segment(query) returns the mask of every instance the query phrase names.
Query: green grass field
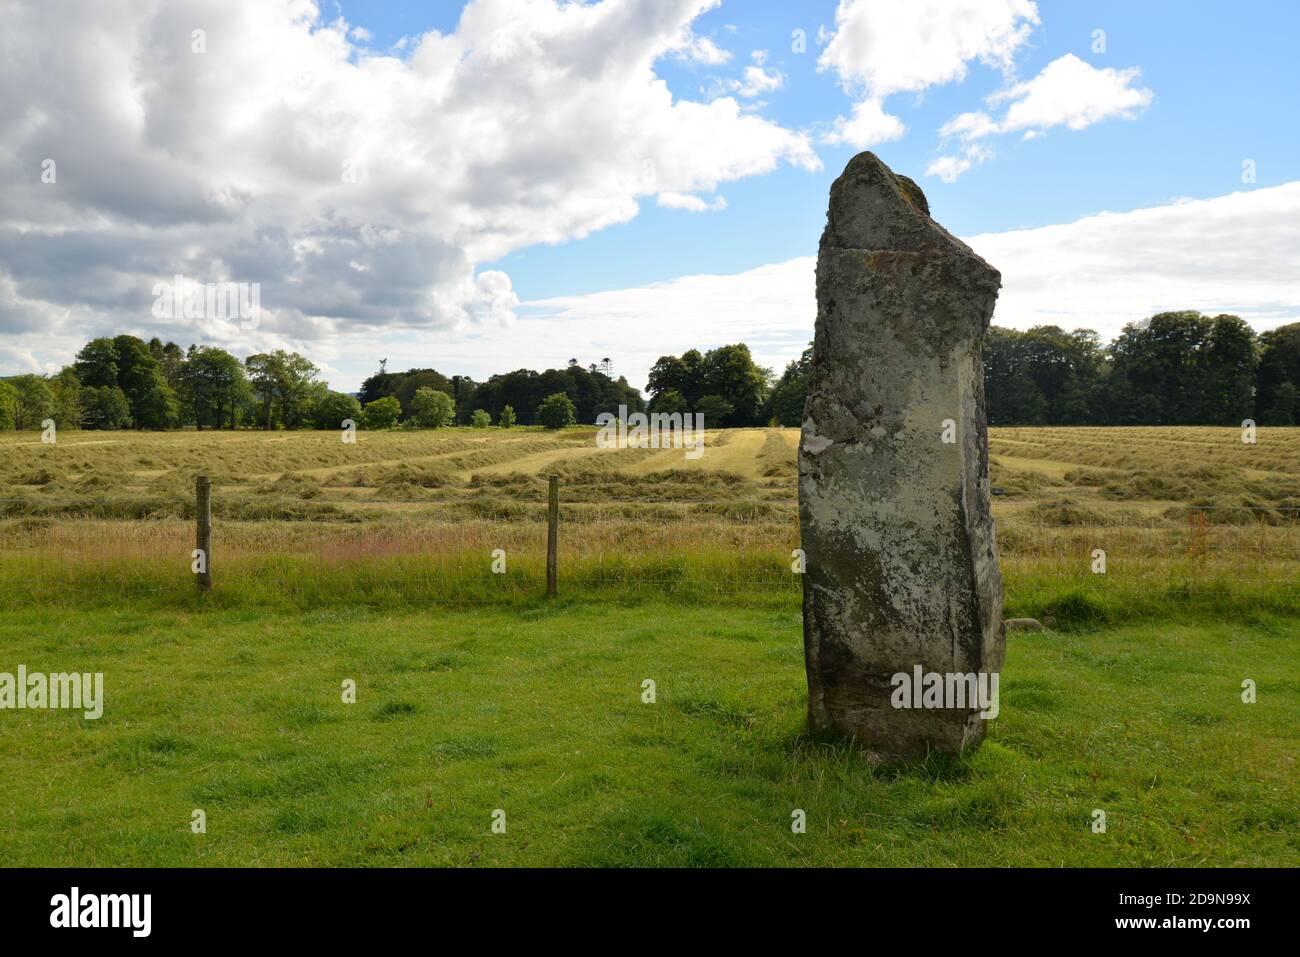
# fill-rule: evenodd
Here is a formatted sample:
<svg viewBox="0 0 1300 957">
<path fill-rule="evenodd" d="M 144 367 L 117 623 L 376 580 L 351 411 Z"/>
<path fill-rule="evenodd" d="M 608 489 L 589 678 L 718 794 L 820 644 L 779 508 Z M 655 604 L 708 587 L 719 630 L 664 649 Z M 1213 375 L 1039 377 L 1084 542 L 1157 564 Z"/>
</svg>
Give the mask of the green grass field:
<svg viewBox="0 0 1300 957">
<path fill-rule="evenodd" d="M 305 614 L 269 610 L 165 611 L 33 609 L 5 617 L 0 629 L 7 657 L 52 670 L 69 661 L 106 674 L 106 711 L 98 722 L 59 712 L 7 713 L 0 725 L 0 768 L 6 782 L 0 857 L 8 864 L 89 865 L 546 865 L 1300 865 L 1299 685 L 1294 624 L 1262 618 L 1248 625 L 1145 626 L 1066 634 L 1012 636 L 1003 676 L 1002 713 L 984 746 L 966 757 L 901 768 L 874 767 L 850 747 L 805 736 L 801 633 L 796 612 L 675 605 L 565 605 L 551 609 L 430 611 L 336 608 Z M 1240 682 L 1248 676 L 1259 684 L 1257 704 L 1241 703 Z M 791 833 L 792 810 L 807 811 L 807 834 Z M 207 814 L 207 833 L 191 833 L 192 810 Z M 641 703 L 645 678 L 656 681 L 657 703 Z M 345 678 L 357 681 L 356 704 L 341 701 Z M 1107 812 L 1106 833 L 1090 829 L 1094 808 Z M 506 833 L 489 829 L 495 809 L 506 811 Z"/>
<path fill-rule="evenodd" d="M 103 671 L 107 704 L 98 721 L 67 711 L 0 711 L 0 862 L 16 865 L 513 865 L 1298 865 L 1300 666 L 1299 429 L 1262 429 L 1251 447 L 1232 429 L 994 430 L 991 447 L 1007 615 L 1035 615 L 1053 630 L 1009 637 L 999 716 L 979 751 L 909 766 L 876 766 L 844 742 L 807 737 L 798 582 L 788 565 L 797 536 L 792 431 L 714 432 L 702 460 L 656 450 L 594 450 L 591 431 L 456 430 L 362 434 L 351 448 L 324 434 L 66 434 L 51 448 L 30 433 L 0 435 L 0 671 Z M 192 479 L 205 471 L 215 480 L 214 592 L 197 596 L 189 567 L 193 536 Z M 562 475 L 561 600 L 547 604 L 541 594 L 545 473 Z M 1091 553 L 1106 548 L 1108 573 L 1090 573 Z M 494 548 L 509 556 L 505 575 L 490 571 Z M 793 810 L 807 812 L 807 834 L 791 833 Z M 1257 682 L 1257 703 L 1241 702 L 1242 680 Z M 643 680 L 656 682 L 657 702 L 641 703 Z M 357 703 L 342 702 L 343 680 L 356 681 Z M 207 833 L 191 832 L 192 811 L 206 813 Z M 506 812 L 506 833 L 491 833 L 495 809 Z M 1092 832 L 1093 810 L 1106 812 L 1106 833 Z"/>
</svg>

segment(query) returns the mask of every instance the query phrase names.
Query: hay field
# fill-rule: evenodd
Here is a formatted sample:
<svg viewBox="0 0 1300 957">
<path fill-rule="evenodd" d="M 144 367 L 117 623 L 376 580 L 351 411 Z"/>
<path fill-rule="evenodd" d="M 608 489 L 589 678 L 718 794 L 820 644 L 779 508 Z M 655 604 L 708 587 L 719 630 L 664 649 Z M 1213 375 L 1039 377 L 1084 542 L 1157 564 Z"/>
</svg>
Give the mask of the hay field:
<svg viewBox="0 0 1300 957">
<path fill-rule="evenodd" d="M 562 561 L 578 581 L 664 591 L 691 577 L 737 591 L 798 590 L 788 564 L 798 541 L 795 453 L 799 434 L 791 429 L 712 430 L 702 457 L 693 460 L 674 449 L 598 449 L 592 427 L 553 432 L 523 428 L 361 432 L 353 445 L 331 432 L 63 433 L 56 445 L 41 445 L 37 433 L 0 434 L 0 565 L 32 584 L 47 581 L 98 586 L 185 581 L 193 539 L 193 481 L 202 472 L 214 480 L 216 580 L 300 585 L 304 569 L 348 568 L 350 580 L 477 580 L 527 585 L 543 556 L 546 475 L 561 476 Z M 992 430 L 989 451 L 1000 552 L 1009 579 L 1064 581 L 1093 590 L 1176 582 L 1236 589 L 1289 588 L 1300 578 L 1300 429 L 1262 428 L 1251 445 L 1234 428 L 1018 428 Z M 487 579 L 495 548 L 509 556 L 510 574 Z M 1095 549 L 1106 551 L 1106 575 L 1093 574 Z"/>
</svg>

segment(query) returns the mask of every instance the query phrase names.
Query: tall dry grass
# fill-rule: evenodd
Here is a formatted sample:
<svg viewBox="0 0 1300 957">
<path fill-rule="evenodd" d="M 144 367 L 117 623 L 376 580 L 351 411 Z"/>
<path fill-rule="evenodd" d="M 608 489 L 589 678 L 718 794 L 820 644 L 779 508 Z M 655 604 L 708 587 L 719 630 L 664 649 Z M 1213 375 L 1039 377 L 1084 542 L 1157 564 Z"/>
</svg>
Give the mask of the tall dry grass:
<svg viewBox="0 0 1300 957">
<path fill-rule="evenodd" d="M 193 477 L 201 472 L 214 476 L 214 578 L 228 595 L 401 595 L 491 600 L 537 587 L 544 555 L 545 474 L 562 476 L 561 566 L 569 587 L 632 597 L 687 591 L 791 600 L 800 586 L 789 565 L 798 537 L 794 430 L 715 431 L 708 442 L 725 467 L 653 450 L 596 450 L 591 428 L 555 433 L 531 429 L 361 433 L 357 445 L 345 445 L 335 433 L 63 433 L 57 446 L 42 446 L 34 433 L 0 435 L 0 587 L 14 600 L 66 595 L 188 592 L 193 531 Z M 1286 606 L 1300 579 L 1300 429 L 1261 429 L 1252 447 L 1233 429 L 1047 429 L 993 429 L 989 447 L 999 548 L 1012 599 L 1048 607 L 1054 595 L 1077 594 L 1108 608 L 1164 595 L 1281 595 Z M 507 575 L 491 574 L 492 554 L 499 548 L 507 555 Z M 1106 552 L 1106 575 L 1090 572 L 1096 549 Z"/>
</svg>

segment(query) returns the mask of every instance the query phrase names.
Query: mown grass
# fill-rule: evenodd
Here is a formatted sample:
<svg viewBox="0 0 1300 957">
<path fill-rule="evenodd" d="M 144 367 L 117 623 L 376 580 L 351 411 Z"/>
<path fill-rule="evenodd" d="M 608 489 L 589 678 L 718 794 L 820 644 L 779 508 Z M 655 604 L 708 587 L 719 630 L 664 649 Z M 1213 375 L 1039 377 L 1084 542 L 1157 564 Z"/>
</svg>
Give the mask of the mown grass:
<svg viewBox="0 0 1300 957">
<path fill-rule="evenodd" d="M 41 445 L 33 433 L 0 434 L 0 552 L 76 556 L 101 550 L 166 558 L 187 552 L 195 476 L 202 470 L 214 478 L 213 505 L 222 557 L 247 551 L 319 551 L 371 542 L 381 556 L 404 540 L 410 552 L 453 554 L 529 547 L 545 514 L 546 474 L 560 475 L 566 553 L 576 558 L 611 557 L 648 550 L 687 553 L 716 546 L 787 553 L 798 544 L 794 430 L 714 430 L 700 460 L 686 460 L 682 451 L 595 448 L 591 427 L 560 431 L 465 429 L 363 433 L 355 445 L 343 444 L 334 433 L 65 433 L 56 446 Z M 993 507 L 1003 559 L 1088 565 L 1096 547 L 1119 561 L 1141 562 L 1152 571 L 1190 555 L 1219 577 L 1295 577 L 1300 568 L 1300 429 L 1263 429 L 1251 445 L 1234 429 L 1082 429 L 994 429 L 990 441 Z"/>
<path fill-rule="evenodd" d="M 613 603 L 439 610 L 340 605 L 320 609 L 27 607 L 0 620 L 0 640 L 8 668 L 103 671 L 107 705 L 98 722 L 67 712 L 7 712 L 0 724 L 0 774 L 5 782 L 0 858 L 10 865 L 1300 865 L 1298 639 L 1294 624 L 1258 612 L 1249 623 L 1151 625 L 1012 636 L 1003 675 L 1001 713 L 978 752 L 904 766 L 874 766 L 851 746 L 805 734 L 802 651 L 797 611 L 661 602 L 626 608 Z M 1258 682 L 1257 704 L 1239 700 L 1244 678 Z M 807 812 L 807 834 L 791 833 L 793 810 Z M 506 811 L 506 834 L 490 833 L 495 809 Z M 193 810 L 206 812 L 207 833 L 190 831 Z M 341 701 L 343 680 L 356 681 L 356 704 Z M 1094 808 L 1106 811 L 1106 833 L 1090 829 Z M 657 703 L 641 703 L 646 678 L 656 682 Z"/>
</svg>

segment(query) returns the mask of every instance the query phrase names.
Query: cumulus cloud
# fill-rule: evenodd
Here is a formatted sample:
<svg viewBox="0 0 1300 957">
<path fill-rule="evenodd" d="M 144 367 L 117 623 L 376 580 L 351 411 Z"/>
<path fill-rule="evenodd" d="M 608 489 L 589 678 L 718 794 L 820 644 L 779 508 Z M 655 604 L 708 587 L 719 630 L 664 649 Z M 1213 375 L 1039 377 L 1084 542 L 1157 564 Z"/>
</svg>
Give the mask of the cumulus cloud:
<svg viewBox="0 0 1300 957">
<path fill-rule="evenodd" d="M 484 270 L 475 277 L 475 290 L 471 299 L 480 318 L 504 326 L 509 325 L 515 318 L 514 308 L 519 305 L 519 300 L 513 289 L 509 276 L 504 272 L 496 270 Z"/>
<path fill-rule="evenodd" d="M 729 62 L 732 57 L 731 52 L 717 46 L 712 39 L 705 37 L 691 37 L 679 47 L 678 52 L 681 58 L 694 62 L 706 65 L 721 65 Z"/>
<path fill-rule="evenodd" d="M 759 50 L 752 53 L 753 64 L 746 67 L 741 80 L 734 82 L 733 90 L 739 95 L 748 99 L 781 88 L 784 83 L 784 75 L 776 70 L 768 70 L 764 65 L 767 58 L 767 51 Z"/>
<path fill-rule="evenodd" d="M 1070 53 L 1050 62 L 1033 80 L 1014 84 L 988 98 L 990 107 L 1007 104 L 1002 117 L 996 120 L 985 111 L 964 112 L 945 123 L 939 132 L 943 140 L 957 139 L 961 147 L 961 156 L 946 155 L 930 164 L 927 173 L 950 183 L 973 165 L 990 157 L 992 151 L 980 141 L 992 136 L 1020 132 L 1026 140 L 1036 138 L 1052 127 L 1064 126 L 1072 130 L 1080 130 L 1108 118 L 1134 118 L 1152 102 L 1154 95 L 1151 90 L 1137 85 L 1140 69 L 1096 68 Z"/>
<path fill-rule="evenodd" d="M 469 329 L 509 322 L 517 301 L 507 274 L 479 269 L 517 248 L 578 238 L 634 217 L 646 197 L 712 195 L 720 184 L 771 171 L 783 162 L 812 170 L 821 166 L 807 136 L 776 124 L 727 96 L 701 102 L 676 98 L 655 69 L 660 59 L 684 54 L 710 63 L 726 60 L 725 52 L 692 32 L 692 23 L 717 0 L 606 1 L 593 6 L 545 0 L 470 0 L 453 31 L 412 37 L 398 56 L 366 49 L 365 34 L 341 19 L 326 20 L 314 0 L 70 0 L 57 4 L 5 4 L 0 118 L 0 324 L 9 358 L 23 367 L 58 365 L 88 335 L 127 328 L 185 342 L 201 336 L 244 351 L 284 345 L 327 356 L 340 332 L 365 336 L 395 329 Z M 177 274 L 199 282 L 260 282 L 263 314 L 257 329 L 170 323 L 150 316 L 152 286 Z M 54 182 L 41 181 L 44 160 L 54 160 Z"/>
<path fill-rule="evenodd" d="M 936 176 L 945 182 L 950 183 L 955 182 L 960 175 L 967 171 L 974 165 L 974 161 L 969 155 L 962 157 L 946 155 L 933 160 L 927 167 L 926 176 Z"/>
<path fill-rule="evenodd" d="M 1300 319 L 1300 285 L 1294 265 L 1300 261 L 1300 183 L 1123 212 L 1095 214 L 1067 224 L 971 236 L 965 241 L 1001 271 L 1004 283 L 992 321 L 1019 330 L 1042 324 L 1095 329 L 1109 340 L 1126 324 L 1165 310 L 1184 309 L 1236 313 L 1260 331 Z M 750 344 L 759 362 L 778 368 L 798 354 L 812 336 L 815 314 L 814 257 L 802 257 L 733 275 L 692 276 L 638 288 L 525 303 L 513 335 L 544 351 L 547 332 L 557 322 L 579 341 L 592 341 L 620 356 L 631 381 L 643 387 L 649 367 L 659 355 L 744 340 Z M 647 329 L 644 349 L 619 333 L 631 329 Z"/>
<path fill-rule="evenodd" d="M 657 204 L 665 208 L 679 209 L 693 212 L 720 211 L 726 209 L 726 202 L 724 197 L 719 196 L 710 202 L 696 195 L 671 192 L 660 192 L 656 198 Z"/>
<path fill-rule="evenodd" d="M 854 105 L 851 118 L 837 117 L 831 130 L 823 136 L 822 141 L 831 144 L 842 144 L 861 149 L 883 142 L 900 138 L 905 132 L 904 124 L 896 117 L 885 112 L 880 101 L 872 99 L 863 99 Z"/>
<path fill-rule="evenodd" d="M 841 0 L 836 11 L 836 28 L 818 61 L 819 70 L 834 70 L 845 89 L 857 96 L 853 118 L 838 118 L 826 140 L 862 148 L 902 134 L 902 122 L 884 112 L 883 99 L 895 93 L 920 92 L 932 86 L 964 80 L 970 63 L 976 61 L 1009 70 L 1015 55 L 1039 21 L 1036 5 L 1030 0 Z"/>
<path fill-rule="evenodd" d="M 1071 54 L 1066 54 L 1049 64 L 1032 80 L 1014 85 L 990 98 L 991 103 L 1009 102 L 1006 114 L 998 128 L 1003 132 L 1032 129 L 1043 130 L 1060 124 L 1077 131 L 1106 118 L 1117 117 L 1132 118 L 1152 102 L 1152 90 L 1133 86 L 1140 74 L 1139 68 L 1119 69 L 1094 67 Z"/>
<path fill-rule="evenodd" d="M 754 50 L 751 55 L 751 64 L 745 67 L 740 77 L 723 78 L 714 76 L 702 89 L 707 99 L 732 95 L 751 101 L 765 93 L 782 88 L 785 84 L 786 76 L 777 69 L 769 69 L 765 66 L 768 56 L 768 50 Z M 751 107 L 760 107 L 765 105 L 761 102 L 754 102 Z"/>
</svg>

